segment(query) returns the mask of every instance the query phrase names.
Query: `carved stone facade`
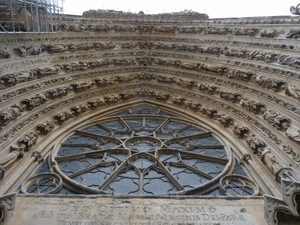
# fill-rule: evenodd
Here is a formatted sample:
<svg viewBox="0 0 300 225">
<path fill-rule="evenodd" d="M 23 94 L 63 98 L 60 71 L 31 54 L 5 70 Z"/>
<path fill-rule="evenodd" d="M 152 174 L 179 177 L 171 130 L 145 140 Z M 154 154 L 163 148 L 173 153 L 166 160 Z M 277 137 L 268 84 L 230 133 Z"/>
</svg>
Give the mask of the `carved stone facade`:
<svg viewBox="0 0 300 225">
<path fill-rule="evenodd" d="M 246 214 L 254 224 L 297 224 L 299 215 L 292 202 L 299 204 L 300 142 L 300 68 L 299 45 L 300 29 L 294 28 L 300 21 L 298 17 L 247 18 L 229 19 L 208 19 L 207 15 L 189 11 L 179 13 L 151 15 L 126 13 L 114 11 L 92 10 L 80 16 L 65 15 L 56 25 L 58 32 L 50 34 L 1 34 L 0 65 L 0 225 L 11 225 L 8 220 L 17 221 L 10 193 L 15 192 L 22 201 L 28 202 L 18 195 L 27 192 L 23 190 L 47 178 L 52 181 L 54 193 L 58 193 L 63 186 L 71 186 L 68 179 L 63 180 L 55 171 L 57 161 L 52 161 L 51 172 L 40 176 L 34 174 L 42 160 L 53 156 L 59 140 L 68 132 L 81 133 L 77 130 L 97 120 L 114 116 L 120 118 L 120 124 L 126 124 L 121 117 L 126 109 L 134 116 L 140 106 L 151 105 L 151 116 L 163 111 L 165 117 L 176 125 L 176 117 L 185 118 L 187 127 L 199 123 L 206 132 L 192 136 L 204 137 L 212 132 L 219 142 L 218 149 L 226 145 L 228 159 L 202 154 L 201 160 L 213 159 L 218 163 L 231 162 L 224 177 L 215 179 L 211 187 L 199 188 L 205 194 L 213 190 L 234 199 L 242 207 L 244 203 L 252 213 L 247 214 L 244 208 L 238 209 L 239 215 L 230 214 L 230 206 L 237 212 L 237 205 L 215 198 L 202 208 L 179 196 L 180 206 L 173 208 L 164 201 L 163 208 L 155 208 L 157 203 L 151 206 L 141 198 L 139 204 L 155 210 L 163 210 L 156 214 L 149 214 L 157 224 L 227 224 L 231 222 L 242 224 Z M 162 139 L 163 153 L 172 154 L 171 146 L 194 151 L 189 140 L 180 136 L 187 128 L 180 128 L 168 141 Z M 110 139 L 105 140 L 102 134 L 89 134 L 87 139 L 96 138 L 96 143 L 82 144 L 82 148 L 96 149 L 95 157 L 102 154 L 101 143 L 109 143 Z M 239 182 L 252 196 L 234 198 L 227 189 L 233 182 Z M 83 220 L 70 218 L 51 221 L 55 224 L 83 224 Z M 131 200 L 128 196 L 121 200 L 110 196 L 112 201 L 104 207 L 111 207 L 110 203 L 125 206 Z M 234 173 L 239 170 L 233 167 L 233 161 L 240 163 L 240 170 L 244 170 L 248 178 Z M 51 216 L 47 214 L 32 214 L 33 221 L 43 223 L 42 217 Z M 198 151 L 209 152 L 210 146 L 198 144 Z M 228 211 L 217 206 L 217 201 L 230 205 Z M 119 131 L 109 131 L 111 135 L 123 135 L 129 128 Z M 259 202 L 258 211 L 253 213 L 249 205 Z M 186 157 L 183 153 L 176 156 L 182 166 Z M 263 195 L 265 195 L 265 219 L 254 220 L 263 217 Z M 194 171 L 196 166 L 204 162 L 200 161 L 186 168 Z M 41 204 L 56 204 L 57 199 L 53 197 L 53 201 L 48 200 Z M 92 198 L 86 197 L 87 204 L 95 206 Z M 166 127 L 160 135 L 171 135 Z M 82 159 L 91 153 L 86 152 L 77 156 Z M 126 218 L 123 207 L 118 216 Z M 196 201 L 210 198 L 197 195 Z M 125 141 L 121 138 L 116 143 L 125 146 Z M 70 202 L 62 199 L 64 206 L 70 207 Z M 201 179 L 213 179 L 213 173 Z M 75 196 L 73 201 L 81 205 L 79 198 Z M 139 217 L 140 224 L 149 217 Z M 143 124 L 141 133 L 149 131 Z M 172 168 L 172 159 L 165 168 Z M 108 152 L 100 163 L 110 157 Z M 145 153 L 144 160 L 153 158 Z M 120 225 L 118 218 L 114 217 L 115 224 Z M 65 208 L 65 212 L 72 212 L 71 208 Z M 144 117 L 144 124 L 151 117 Z M 170 179 L 179 186 L 174 177 Z M 149 144 L 156 136 L 148 139 Z M 62 156 L 62 161 L 70 156 Z M 81 208 L 82 213 L 88 208 Z M 177 212 L 180 217 L 173 217 Z M 115 153 L 124 151 L 119 149 Z"/>
</svg>

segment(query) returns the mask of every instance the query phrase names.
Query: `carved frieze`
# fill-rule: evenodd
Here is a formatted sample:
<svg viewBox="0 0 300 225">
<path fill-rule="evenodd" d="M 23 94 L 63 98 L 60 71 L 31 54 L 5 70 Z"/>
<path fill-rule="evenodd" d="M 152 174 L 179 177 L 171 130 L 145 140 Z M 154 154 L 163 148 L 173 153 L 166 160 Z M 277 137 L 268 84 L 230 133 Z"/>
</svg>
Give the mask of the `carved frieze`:
<svg viewBox="0 0 300 225">
<path fill-rule="evenodd" d="M 260 32 L 260 36 L 263 37 L 273 38 L 277 36 L 277 30 L 275 29 L 265 29 Z"/>
<path fill-rule="evenodd" d="M 212 108 L 210 108 L 202 107 L 200 111 L 203 115 L 204 114 L 210 118 L 214 118 L 217 114 L 217 110 Z"/>
<path fill-rule="evenodd" d="M 4 58 L 10 58 L 11 56 L 11 54 L 4 48 L 0 48 L 0 56 Z"/>
</svg>

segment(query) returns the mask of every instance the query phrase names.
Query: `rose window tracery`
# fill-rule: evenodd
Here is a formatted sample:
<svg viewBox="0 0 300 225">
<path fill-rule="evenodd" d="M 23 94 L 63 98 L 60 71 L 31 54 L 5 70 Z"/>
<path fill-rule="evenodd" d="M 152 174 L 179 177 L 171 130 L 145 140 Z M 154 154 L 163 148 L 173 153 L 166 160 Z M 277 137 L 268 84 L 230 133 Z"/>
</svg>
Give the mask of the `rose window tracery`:
<svg viewBox="0 0 300 225">
<path fill-rule="evenodd" d="M 87 194 L 102 194 L 148 196 L 193 194 L 204 195 L 211 193 L 219 195 L 228 194 L 223 189 L 229 186 L 219 186 L 220 179 L 232 171 L 234 164 L 232 158 L 231 150 L 225 145 L 223 141 L 208 130 L 195 123 L 164 112 L 154 107 L 136 107 L 109 117 L 88 124 L 75 130 L 70 134 L 63 137 L 50 156 L 49 164 L 52 172 L 62 178 L 64 188 L 72 193 Z M 254 185 L 245 187 L 240 185 L 235 187 L 237 195 L 251 195 L 256 194 Z M 30 192 L 30 188 L 22 192 Z"/>
</svg>

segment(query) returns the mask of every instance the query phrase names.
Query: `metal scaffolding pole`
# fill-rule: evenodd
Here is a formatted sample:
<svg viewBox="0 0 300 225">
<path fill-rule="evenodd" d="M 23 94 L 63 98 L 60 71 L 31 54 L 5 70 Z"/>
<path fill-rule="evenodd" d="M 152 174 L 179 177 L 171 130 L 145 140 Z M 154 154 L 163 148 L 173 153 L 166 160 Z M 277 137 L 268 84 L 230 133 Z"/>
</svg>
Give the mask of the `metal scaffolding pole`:
<svg viewBox="0 0 300 225">
<path fill-rule="evenodd" d="M 12 4 L 11 0 L 9 0 L 10 10 L 11 16 L 11 20 L 13 31 L 14 32 L 15 32 L 14 21 L 13 15 Z"/>
</svg>

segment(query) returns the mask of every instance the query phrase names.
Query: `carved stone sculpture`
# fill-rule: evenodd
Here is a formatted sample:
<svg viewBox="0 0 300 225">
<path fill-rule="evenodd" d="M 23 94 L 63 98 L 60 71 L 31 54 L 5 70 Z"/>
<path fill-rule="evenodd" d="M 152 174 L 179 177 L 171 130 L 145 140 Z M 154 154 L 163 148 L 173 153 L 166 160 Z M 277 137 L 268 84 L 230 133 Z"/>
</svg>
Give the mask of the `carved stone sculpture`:
<svg viewBox="0 0 300 225">
<path fill-rule="evenodd" d="M 0 48 L 0 55 L 5 58 L 10 58 L 11 56 L 11 55 L 8 51 L 3 48 Z"/>
<path fill-rule="evenodd" d="M 180 106 L 184 104 L 185 100 L 185 98 L 179 97 L 172 97 L 171 100 L 172 103 L 175 104 L 180 105 Z"/>
<path fill-rule="evenodd" d="M 0 116 L 0 128 L 1 128 L 17 118 L 23 113 L 23 111 L 21 107 L 15 104 L 11 106 L 2 110 L 1 109 Z"/>
<path fill-rule="evenodd" d="M 47 92 L 46 96 L 52 99 L 60 98 L 67 95 L 69 90 L 69 87 L 57 87 L 59 88 L 52 89 Z"/>
<path fill-rule="evenodd" d="M 300 5 L 300 2 L 296 7 L 292 6 L 290 8 L 290 12 L 295 15 L 300 15 L 300 7 L 299 9 Z"/>
<path fill-rule="evenodd" d="M 300 37 L 300 29 L 298 28 L 293 28 L 286 34 L 286 38 L 295 38 L 296 39 Z"/>
<path fill-rule="evenodd" d="M 255 75 L 251 77 L 251 81 L 258 84 L 258 85 L 268 89 L 271 89 L 276 92 L 280 90 L 281 86 L 284 84 L 284 81 L 276 79 L 270 78 L 263 76 L 259 75 Z"/>
<path fill-rule="evenodd" d="M 260 34 L 261 37 L 265 37 L 272 38 L 276 36 L 277 36 L 277 32 L 276 29 L 272 29 L 268 30 L 269 29 L 265 29 L 261 31 Z"/>
<path fill-rule="evenodd" d="M 298 87 L 298 86 L 294 84 L 291 84 L 287 86 L 285 90 L 285 94 L 289 96 L 291 96 L 299 100 L 300 98 L 300 87 Z"/>
<path fill-rule="evenodd" d="M 29 55 L 38 55 L 43 52 L 43 48 L 40 46 L 38 46 L 32 45 L 27 47 L 25 46 L 19 47 L 15 49 L 22 57 L 25 57 Z"/>
<path fill-rule="evenodd" d="M 197 102 L 186 100 L 185 100 L 183 104 L 183 105 L 192 110 L 196 112 L 200 110 L 201 108 L 201 104 Z"/>
<path fill-rule="evenodd" d="M 233 121 L 234 121 L 233 118 L 225 114 L 221 115 L 218 115 L 216 119 L 225 127 L 229 127 L 227 126 L 232 125 Z"/>
<path fill-rule="evenodd" d="M 0 76 L 0 89 L 3 89 L 9 87 L 14 86 L 16 85 L 18 80 L 17 81 L 17 77 L 13 74 L 8 74 Z"/>
<path fill-rule="evenodd" d="M 234 123 L 232 127 L 232 129 L 233 133 L 239 137 L 240 139 L 244 137 L 247 134 L 249 130 L 247 127 L 239 125 L 240 124 Z"/>
<path fill-rule="evenodd" d="M 31 110 L 43 104 L 48 100 L 46 96 L 43 94 L 38 94 L 35 96 L 30 98 L 24 99 L 20 102 L 25 106 L 24 108 L 28 109 L 26 110 Z"/>
<path fill-rule="evenodd" d="M 92 82 L 90 81 L 80 81 L 82 82 L 78 82 L 74 84 L 72 84 L 73 87 L 75 92 L 80 92 L 90 89 L 92 86 Z"/>
<path fill-rule="evenodd" d="M 279 130 L 282 129 L 286 130 L 289 126 L 289 119 L 286 117 L 281 115 L 280 113 L 273 110 L 266 110 L 263 115 L 263 117 L 267 122 L 271 124 Z"/>
<path fill-rule="evenodd" d="M 257 114 L 260 110 L 263 105 L 264 107 L 264 105 L 256 100 L 244 97 L 244 98 L 241 99 L 239 103 L 240 105 L 249 111 L 254 113 Z"/>
<path fill-rule="evenodd" d="M 52 132 L 52 131 L 54 128 L 54 123 L 51 121 L 46 121 L 46 123 L 40 124 L 38 124 L 36 128 L 38 133 L 45 135 L 46 135 L 51 132 Z"/>
<path fill-rule="evenodd" d="M 55 115 L 53 116 L 54 122 L 59 124 L 60 125 L 61 125 L 69 119 L 74 117 L 71 112 L 72 111 L 66 111 L 68 112 L 63 112 Z"/>
<path fill-rule="evenodd" d="M 50 52 L 59 53 L 64 52 L 68 50 L 68 47 L 65 45 L 61 44 L 57 44 L 55 45 L 49 44 L 47 47 L 48 51 Z"/>
<path fill-rule="evenodd" d="M 286 131 L 286 133 L 285 131 L 287 137 L 295 141 L 300 142 L 300 130 L 296 128 L 292 127 L 289 127 Z"/>
<path fill-rule="evenodd" d="M 122 43 L 121 47 L 125 49 L 132 49 L 136 47 L 136 43 L 135 43 L 131 41 L 131 42 Z"/>
<path fill-rule="evenodd" d="M 277 160 L 275 156 L 275 155 L 272 154 L 269 147 L 266 147 L 263 151 L 261 155 L 261 160 L 268 168 L 272 173 L 272 174 L 276 176 L 276 174 L 282 167 L 278 161 Z"/>
<path fill-rule="evenodd" d="M 210 118 L 215 118 L 213 117 L 217 114 L 217 110 L 216 110 L 212 108 L 210 108 L 202 107 L 200 111 L 204 114 Z"/>
<path fill-rule="evenodd" d="M 226 74 L 226 76 L 230 78 L 234 78 L 242 80 L 248 82 L 250 79 L 254 74 L 252 72 L 237 70 L 229 70 Z"/>
<path fill-rule="evenodd" d="M 4 170 L 4 171 L 18 159 L 23 157 L 25 153 L 26 147 L 24 144 L 23 146 L 16 149 L 14 148 L 11 152 L 6 155 L 1 157 L 0 160 L 0 168 L 1 166 Z"/>
<path fill-rule="evenodd" d="M 230 101 L 234 103 L 240 99 L 241 95 L 239 93 L 231 91 L 229 91 L 222 89 L 218 89 L 217 92 L 219 93 L 220 97 L 226 100 Z"/>
<path fill-rule="evenodd" d="M 106 86 L 112 84 L 116 83 L 115 82 L 115 78 L 111 77 L 113 78 L 99 78 L 95 79 L 96 85 L 99 87 Z"/>
<path fill-rule="evenodd" d="M 265 143 L 259 138 L 254 134 L 252 134 L 248 136 L 246 140 L 249 146 L 253 151 L 253 152 L 259 156 L 261 156 L 261 155 L 263 151 L 263 149 L 261 148 L 265 147 Z"/>
<path fill-rule="evenodd" d="M 201 83 L 199 86 L 199 90 L 203 92 L 211 95 L 214 94 L 214 93 L 217 88 L 215 85 L 211 84 L 209 84 Z"/>
</svg>

